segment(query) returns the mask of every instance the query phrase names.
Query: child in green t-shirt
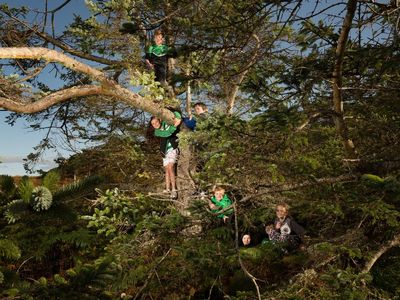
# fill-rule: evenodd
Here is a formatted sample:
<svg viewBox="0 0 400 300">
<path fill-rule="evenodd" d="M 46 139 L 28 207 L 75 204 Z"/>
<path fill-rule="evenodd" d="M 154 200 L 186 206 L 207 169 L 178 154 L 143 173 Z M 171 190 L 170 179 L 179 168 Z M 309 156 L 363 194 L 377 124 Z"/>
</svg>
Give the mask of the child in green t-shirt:
<svg viewBox="0 0 400 300">
<path fill-rule="evenodd" d="M 150 121 L 151 124 L 154 129 L 154 136 L 161 138 L 160 149 L 164 156 L 163 161 L 163 165 L 165 169 L 165 180 L 166 188 L 164 192 L 171 193 L 171 198 L 175 198 L 177 197 L 175 173 L 175 164 L 177 160 L 178 154 L 178 141 L 177 134 L 179 131 L 179 126 L 181 122 L 181 113 L 174 111 L 175 119 L 174 125 L 170 125 L 163 121 L 153 116 Z"/>
<path fill-rule="evenodd" d="M 233 209 L 224 210 L 228 208 L 232 205 L 232 201 L 229 198 L 225 193 L 225 189 L 219 186 L 218 186 L 214 188 L 214 195 L 209 203 L 209 206 L 212 212 L 216 212 L 223 211 L 222 213 L 218 215 L 218 219 L 219 218 L 223 219 L 223 222 L 226 223 L 233 211 Z"/>
</svg>

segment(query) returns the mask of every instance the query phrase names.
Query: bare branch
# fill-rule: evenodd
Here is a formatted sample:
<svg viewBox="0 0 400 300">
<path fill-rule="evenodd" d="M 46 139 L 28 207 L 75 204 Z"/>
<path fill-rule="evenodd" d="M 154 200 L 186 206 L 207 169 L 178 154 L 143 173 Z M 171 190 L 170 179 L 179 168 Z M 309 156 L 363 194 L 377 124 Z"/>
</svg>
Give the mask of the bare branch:
<svg viewBox="0 0 400 300">
<path fill-rule="evenodd" d="M 129 105 L 144 110 L 172 124 L 174 121 L 174 114 L 169 110 L 162 107 L 151 99 L 143 97 L 119 85 L 113 80 L 106 77 L 105 74 L 98 70 L 56 51 L 45 48 L 12 47 L 8 48 L 0 48 L 0 58 L 23 59 L 42 59 L 51 62 L 58 62 L 71 69 L 81 73 L 85 73 L 94 80 L 100 83 L 99 87 L 90 86 L 90 88 L 79 92 L 79 87 L 72 89 L 73 93 L 66 94 L 62 92 L 57 92 L 49 96 L 44 97 L 44 101 L 33 99 L 39 103 L 37 108 L 33 103 L 28 104 L 5 98 L 1 98 L 0 106 L 9 110 L 21 113 L 31 113 L 40 111 L 61 102 L 74 97 L 99 94 L 116 98 Z"/>
<path fill-rule="evenodd" d="M 400 234 L 396 234 L 393 239 L 389 241 L 379 249 L 367 263 L 362 271 L 362 273 L 368 273 L 379 258 L 391 248 L 400 246 Z"/>
<path fill-rule="evenodd" d="M 332 85 L 333 93 L 332 98 L 334 111 L 338 114 L 334 116 L 336 128 L 342 140 L 343 145 L 346 151 L 352 158 L 356 157 L 356 152 L 355 147 L 351 139 L 349 139 L 348 129 L 343 117 L 344 110 L 343 109 L 343 94 L 341 89 L 342 87 L 342 76 L 344 57 L 347 41 L 357 6 L 357 0 L 349 0 L 347 4 L 347 12 L 343 23 L 335 52 L 335 62 L 332 74 Z"/>
<path fill-rule="evenodd" d="M 70 88 L 62 90 L 56 92 L 46 96 L 34 102 L 28 102 L 16 101 L 8 98 L 0 97 L 0 106 L 8 110 L 19 113 L 28 113 L 26 114 L 36 113 L 44 110 L 50 107 L 63 102 L 70 99 L 79 97 L 102 94 L 103 92 L 101 86 L 91 85 L 85 85 L 81 86 L 77 86 Z"/>
</svg>

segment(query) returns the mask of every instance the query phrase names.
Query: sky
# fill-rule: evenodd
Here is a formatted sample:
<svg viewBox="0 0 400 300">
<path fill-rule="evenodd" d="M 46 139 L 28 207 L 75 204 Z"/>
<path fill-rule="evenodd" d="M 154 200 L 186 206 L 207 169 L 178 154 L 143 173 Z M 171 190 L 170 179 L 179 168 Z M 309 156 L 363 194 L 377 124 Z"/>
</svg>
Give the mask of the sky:
<svg viewBox="0 0 400 300">
<path fill-rule="evenodd" d="M 5 123 L 6 118 L 10 112 L 0 111 L 0 174 L 15 175 L 26 175 L 23 165 L 23 160 L 29 153 L 33 152 L 33 147 L 39 144 L 46 132 L 35 132 L 30 129 L 28 124 L 22 120 L 18 120 L 13 127 Z M 89 15 L 84 0 L 71 0 L 55 17 L 55 30 L 59 32 L 63 31 L 66 25 L 70 23 L 73 18 L 73 14 L 79 14 L 85 16 Z M 0 0 L 0 4 L 7 4 L 11 7 L 15 7 L 26 6 L 34 8 L 39 12 L 44 12 L 44 0 Z M 43 157 L 41 162 L 37 165 L 37 169 L 42 169 L 46 171 L 55 167 L 54 159 L 61 155 L 68 157 L 69 153 L 58 149 L 59 153 L 52 151 L 47 151 Z M 65 0 L 50 0 L 48 6 L 49 10 L 56 8 L 65 2 Z M 32 14 L 31 20 L 39 21 L 43 18 L 43 14 Z M 49 82 L 55 79 L 48 77 Z M 53 85 L 57 84 L 55 81 Z"/>
</svg>

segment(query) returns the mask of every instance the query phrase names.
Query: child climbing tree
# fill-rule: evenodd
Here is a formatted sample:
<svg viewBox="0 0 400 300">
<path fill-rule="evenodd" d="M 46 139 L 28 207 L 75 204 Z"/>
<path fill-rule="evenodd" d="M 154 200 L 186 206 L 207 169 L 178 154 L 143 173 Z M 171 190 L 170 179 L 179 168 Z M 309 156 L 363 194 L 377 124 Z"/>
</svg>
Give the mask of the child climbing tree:
<svg viewBox="0 0 400 300">
<path fill-rule="evenodd" d="M 179 126 L 181 123 L 181 114 L 176 111 L 174 112 L 175 118 L 174 125 L 170 125 L 156 117 L 152 117 L 150 122 L 152 127 L 154 128 L 154 136 L 161 138 L 160 149 L 164 156 L 163 161 L 163 165 L 165 169 L 165 185 L 166 189 L 163 191 L 166 193 L 171 193 L 171 198 L 176 198 L 177 196 L 175 174 L 175 165 L 177 161 L 179 149 L 178 148 L 177 134 L 179 131 Z"/>
<path fill-rule="evenodd" d="M 155 30 L 154 37 L 154 43 L 147 49 L 145 59 L 147 66 L 152 70 L 154 70 L 155 76 L 155 80 L 159 82 L 166 87 L 167 83 L 167 69 L 168 57 L 176 57 L 176 51 L 165 44 L 164 38 L 161 30 Z"/>
</svg>

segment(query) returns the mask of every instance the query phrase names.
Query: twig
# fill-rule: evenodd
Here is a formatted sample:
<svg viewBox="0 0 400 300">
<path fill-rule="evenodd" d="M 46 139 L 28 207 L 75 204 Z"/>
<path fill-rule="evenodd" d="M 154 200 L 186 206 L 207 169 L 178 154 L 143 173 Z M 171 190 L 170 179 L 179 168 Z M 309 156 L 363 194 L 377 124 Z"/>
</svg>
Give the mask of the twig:
<svg viewBox="0 0 400 300">
<path fill-rule="evenodd" d="M 239 263 L 242 269 L 246 276 L 248 276 L 252 281 L 255 286 L 259 300 L 261 300 L 261 296 L 258 284 L 256 283 L 257 278 L 252 275 L 246 268 L 243 263 L 240 256 L 239 245 L 238 238 L 239 240 L 238 231 L 237 211 L 236 206 L 236 200 L 233 204 L 234 211 L 235 227 L 235 247 L 237 252 L 238 258 Z"/>
<path fill-rule="evenodd" d="M 134 300 L 136 300 L 138 297 L 147 286 L 150 280 L 156 271 L 156 269 L 168 255 L 172 249 L 173 248 L 169 248 L 169 249 L 164 255 L 158 262 L 150 271 L 145 282 L 145 283 L 138 292 L 135 297 Z"/>
<path fill-rule="evenodd" d="M 17 273 L 18 273 L 21 267 L 26 263 L 33 258 L 35 257 L 33 256 L 31 257 L 30 257 L 21 263 L 21 264 L 18 268 L 16 272 Z"/>
</svg>

